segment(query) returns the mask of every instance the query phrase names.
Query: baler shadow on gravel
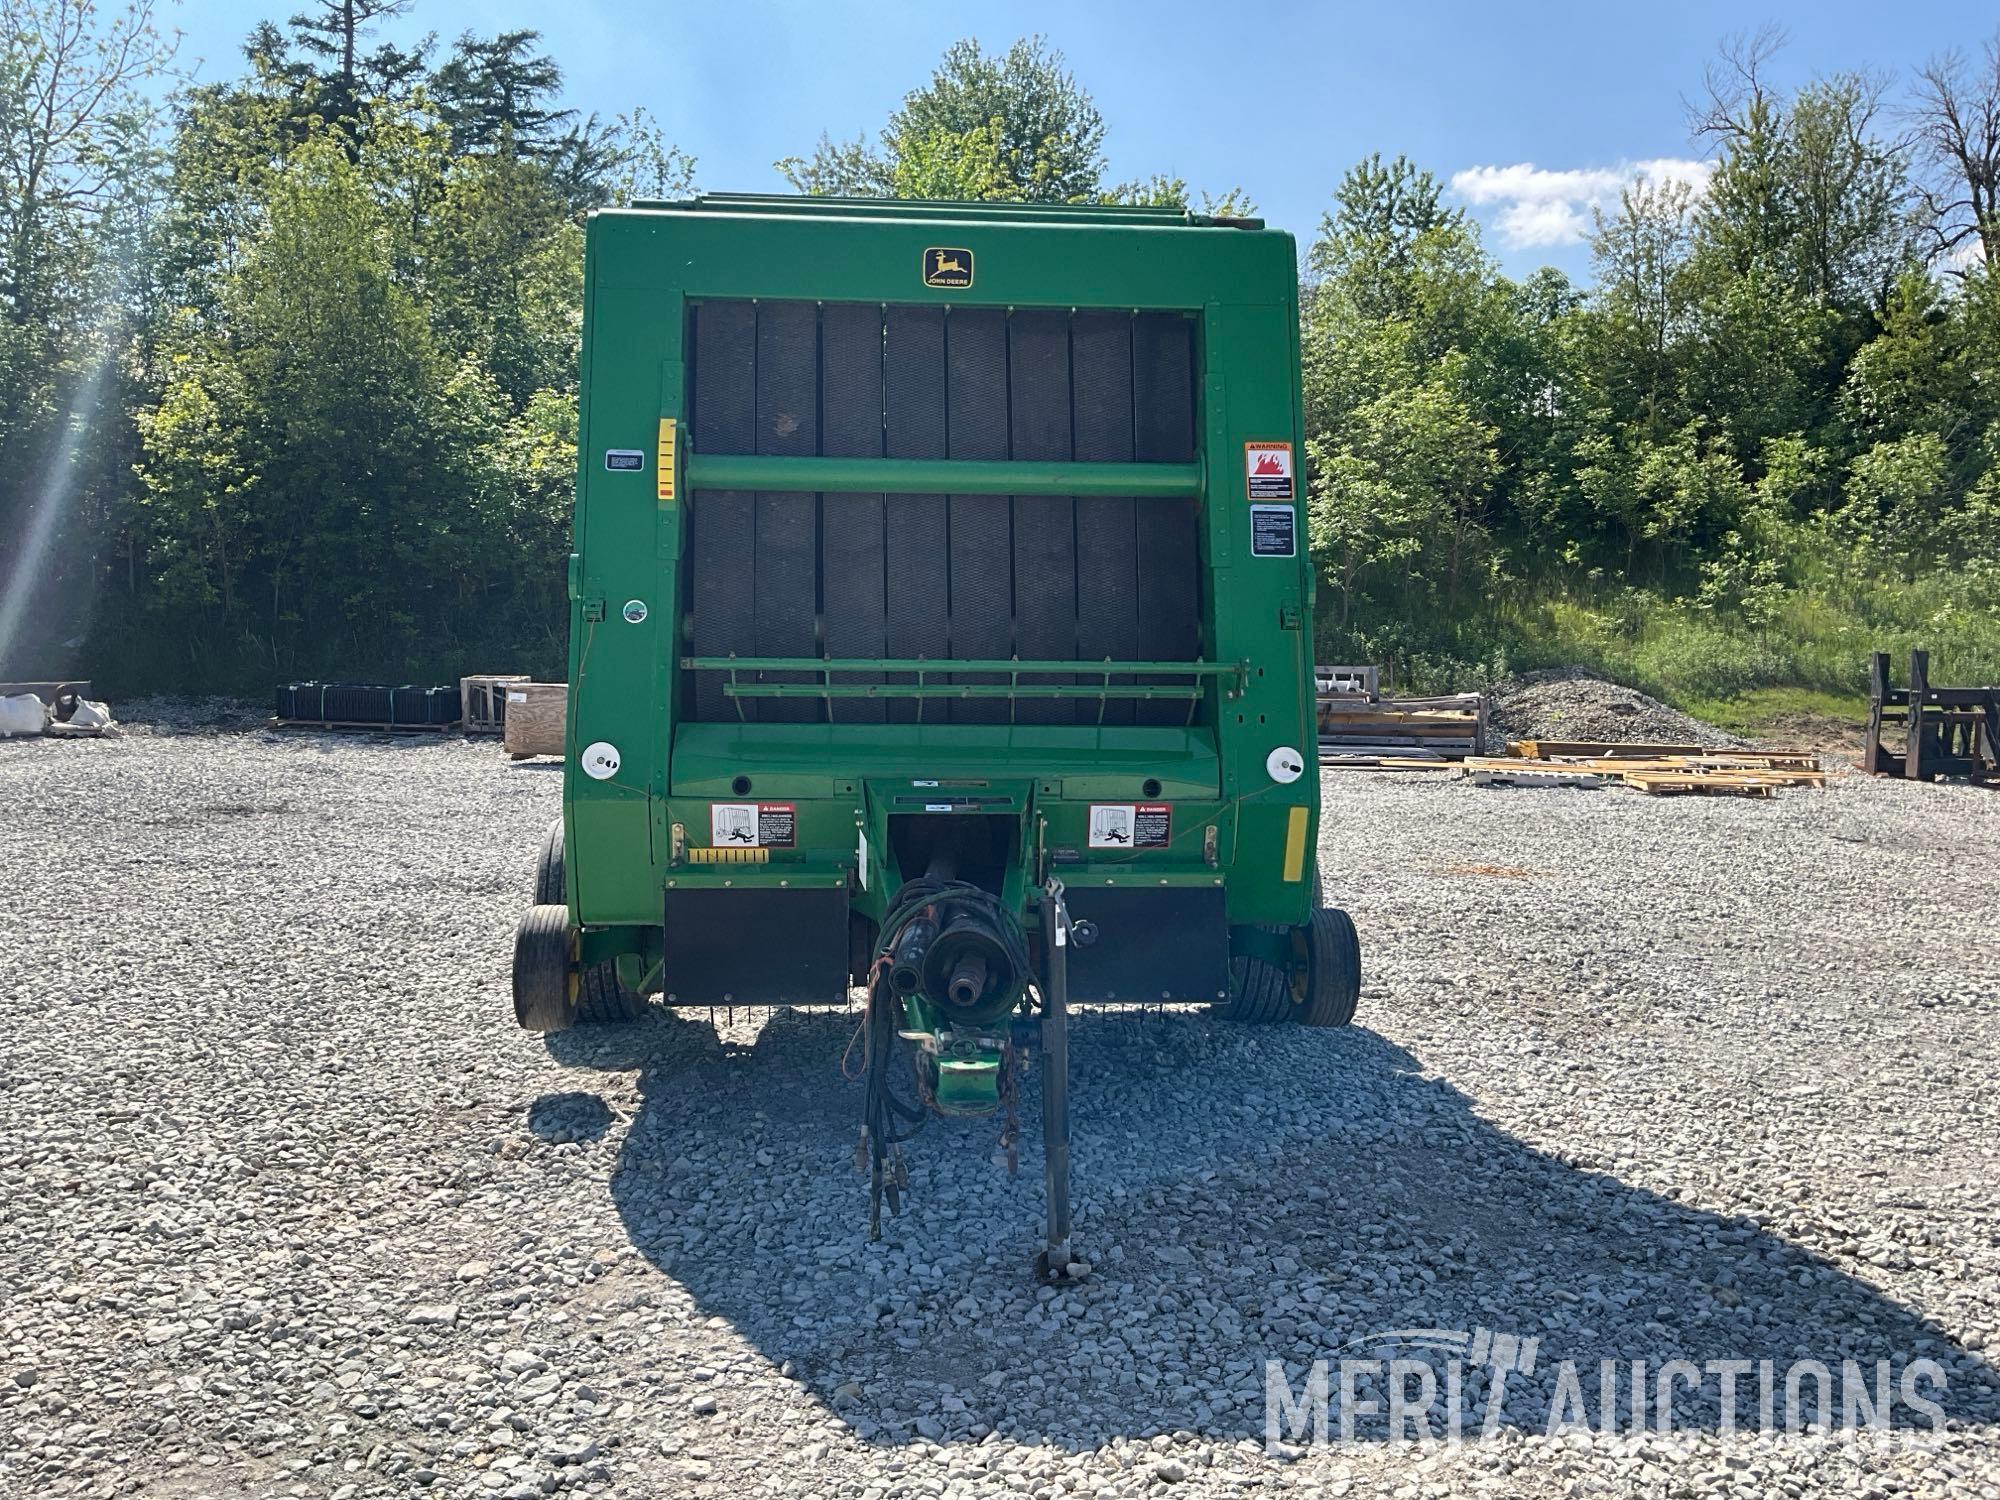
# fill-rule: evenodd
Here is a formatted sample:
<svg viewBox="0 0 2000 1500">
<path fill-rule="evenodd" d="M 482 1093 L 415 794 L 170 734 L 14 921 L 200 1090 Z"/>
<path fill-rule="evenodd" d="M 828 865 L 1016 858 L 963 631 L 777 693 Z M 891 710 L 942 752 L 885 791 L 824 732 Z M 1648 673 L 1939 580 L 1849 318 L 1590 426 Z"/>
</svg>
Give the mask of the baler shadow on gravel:
<svg viewBox="0 0 2000 1500">
<path fill-rule="evenodd" d="M 1037 1052 L 1050 1211 L 1043 1273 L 1064 1275 L 1069 1242 L 1066 1005 L 1200 1003 L 1235 1021 L 1344 1025 L 1356 1006 L 1360 958 L 1351 922 L 1318 902 L 1311 627 L 1313 582 L 1303 542 L 1295 243 L 1258 222 L 1154 209 L 713 196 L 594 215 L 588 237 L 564 818 L 551 834 L 513 957 L 516 1018 L 531 1031 L 634 1018 L 654 994 L 678 1008 L 867 1001 L 846 1065 L 866 1082 L 861 1159 L 871 1178 L 871 1231 L 905 1184 L 898 1149 L 929 1114 L 1000 1114 L 1010 1158 L 1026 1059 Z"/>
</svg>

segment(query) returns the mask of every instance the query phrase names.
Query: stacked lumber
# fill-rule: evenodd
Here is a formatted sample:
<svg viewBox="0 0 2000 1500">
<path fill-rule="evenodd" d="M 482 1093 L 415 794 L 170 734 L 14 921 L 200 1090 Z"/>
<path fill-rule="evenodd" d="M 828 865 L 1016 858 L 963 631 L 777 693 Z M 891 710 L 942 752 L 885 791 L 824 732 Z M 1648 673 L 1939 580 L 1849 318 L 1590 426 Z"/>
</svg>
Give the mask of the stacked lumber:
<svg viewBox="0 0 2000 1500">
<path fill-rule="evenodd" d="M 1815 753 L 1803 750 L 1766 751 L 1577 742 L 1509 741 L 1507 757 L 1469 757 L 1464 763 L 1467 773 L 1481 785 L 1625 785 L 1653 795 L 1724 795 L 1770 797 L 1786 787 L 1823 787 L 1828 777 Z"/>
<path fill-rule="evenodd" d="M 1379 765 L 1383 760 L 1451 761 L 1480 753 L 1486 713 L 1484 695 L 1472 693 L 1440 697 L 1368 698 L 1354 692 L 1321 692 L 1316 699 L 1319 758 L 1322 765 Z"/>
</svg>

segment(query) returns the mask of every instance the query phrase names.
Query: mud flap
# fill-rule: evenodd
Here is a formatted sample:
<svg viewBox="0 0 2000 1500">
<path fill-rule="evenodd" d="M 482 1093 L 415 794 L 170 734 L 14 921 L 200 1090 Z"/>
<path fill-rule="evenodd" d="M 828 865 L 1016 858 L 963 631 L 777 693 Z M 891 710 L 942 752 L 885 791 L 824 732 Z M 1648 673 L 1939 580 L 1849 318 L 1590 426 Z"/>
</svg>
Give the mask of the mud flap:
<svg viewBox="0 0 2000 1500">
<path fill-rule="evenodd" d="M 844 889 L 830 888 L 812 890 L 736 888 L 666 891 L 664 914 L 664 999 L 668 1005 L 761 1005 L 838 1003 L 846 999 L 850 961 L 848 901 Z"/>
<path fill-rule="evenodd" d="M 1218 888 L 1123 889 L 1099 887 L 1070 887 L 1065 896 L 1073 923 L 1089 922 L 1095 929 L 1094 941 L 1070 947 L 1067 978 L 1071 1001 L 1147 1003 L 1168 1001 L 1213 1003 L 1227 996 L 1230 948 L 1224 892 Z"/>
</svg>

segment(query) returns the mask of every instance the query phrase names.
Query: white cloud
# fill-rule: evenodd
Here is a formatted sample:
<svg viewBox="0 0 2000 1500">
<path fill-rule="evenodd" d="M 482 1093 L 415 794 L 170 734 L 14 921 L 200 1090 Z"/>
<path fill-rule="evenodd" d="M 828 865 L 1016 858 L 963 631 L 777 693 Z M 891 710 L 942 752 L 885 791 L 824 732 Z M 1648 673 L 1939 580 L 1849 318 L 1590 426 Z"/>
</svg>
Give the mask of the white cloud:
<svg viewBox="0 0 2000 1500">
<path fill-rule="evenodd" d="M 1504 244 L 1512 249 L 1580 243 L 1591 227 L 1591 209 L 1612 206 L 1623 188 L 1643 178 L 1658 182 L 1685 182 L 1699 195 L 1705 191 L 1713 170 L 1712 163 L 1680 158 L 1660 158 L 1608 167 L 1548 171 L 1531 163 L 1476 166 L 1453 174 L 1451 188 L 1472 206 L 1494 209 L 1494 221 Z"/>
</svg>

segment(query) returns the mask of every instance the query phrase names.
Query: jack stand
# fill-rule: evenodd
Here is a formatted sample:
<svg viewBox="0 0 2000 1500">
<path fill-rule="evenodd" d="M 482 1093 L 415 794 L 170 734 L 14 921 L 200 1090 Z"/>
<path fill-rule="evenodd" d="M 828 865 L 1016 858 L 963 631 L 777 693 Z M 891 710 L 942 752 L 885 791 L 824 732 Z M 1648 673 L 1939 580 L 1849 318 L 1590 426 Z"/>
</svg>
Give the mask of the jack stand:
<svg viewBox="0 0 2000 1500">
<path fill-rule="evenodd" d="M 1069 1156 L 1070 1149 L 1067 1058 L 1067 990 L 1066 963 L 1070 924 L 1062 883 L 1052 875 L 1041 896 L 1041 922 L 1046 973 L 1041 1026 L 1040 1074 L 1047 1210 L 1046 1246 L 1035 1260 L 1036 1275 L 1046 1284 L 1069 1282 L 1071 1219 Z"/>
</svg>

